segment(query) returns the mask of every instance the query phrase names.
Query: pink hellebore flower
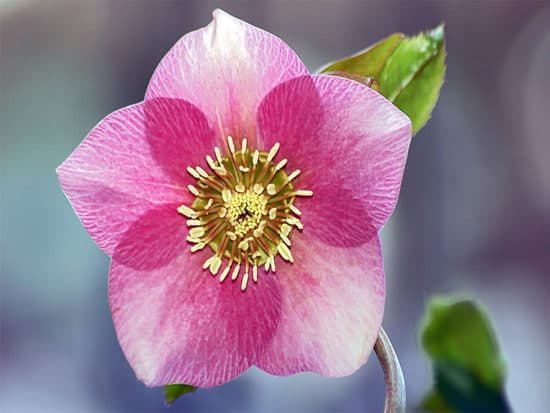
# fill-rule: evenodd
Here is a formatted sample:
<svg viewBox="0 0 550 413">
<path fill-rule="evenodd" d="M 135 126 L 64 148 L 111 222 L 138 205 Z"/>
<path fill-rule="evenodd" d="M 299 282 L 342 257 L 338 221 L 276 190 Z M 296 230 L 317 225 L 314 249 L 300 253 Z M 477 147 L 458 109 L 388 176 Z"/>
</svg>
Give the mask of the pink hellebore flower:
<svg viewBox="0 0 550 413">
<path fill-rule="evenodd" d="M 98 124 L 57 171 L 64 191 L 89 234 L 112 259 L 109 280 L 109 299 L 118 340 L 138 378 L 151 387 L 180 382 L 205 387 L 226 383 L 253 365 L 276 376 L 308 371 L 331 377 L 349 375 L 367 362 L 381 325 L 385 296 L 385 286 L 379 232 L 396 205 L 411 135 L 410 120 L 380 94 L 357 82 L 343 78 L 310 74 L 295 53 L 279 38 L 216 9 L 211 25 L 185 35 L 164 57 L 152 77 L 143 102 L 115 111 Z"/>
</svg>

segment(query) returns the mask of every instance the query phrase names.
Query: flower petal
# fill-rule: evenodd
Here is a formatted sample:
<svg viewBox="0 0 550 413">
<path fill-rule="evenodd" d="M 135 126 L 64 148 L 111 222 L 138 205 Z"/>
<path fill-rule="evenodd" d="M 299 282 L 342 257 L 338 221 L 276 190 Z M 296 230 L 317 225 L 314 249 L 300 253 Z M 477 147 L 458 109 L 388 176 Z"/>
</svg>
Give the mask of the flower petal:
<svg viewBox="0 0 550 413">
<path fill-rule="evenodd" d="M 185 35 L 168 53 L 159 64 L 152 77 L 146 95 L 146 99 L 157 97 L 172 97 L 185 99 L 200 108 L 219 132 L 222 138 L 231 135 L 237 137 L 246 137 L 253 142 L 256 136 L 255 121 L 256 110 L 261 100 L 269 90 L 278 84 L 293 77 L 310 73 L 299 58 L 285 42 L 273 35 L 236 18 L 220 10 L 214 10 L 213 20 L 208 26 Z"/>
<path fill-rule="evenodd" d="M 234 378 L 258 361 L 260 355 L 268 345 L 276 331 L 281 305 L 280 288 L 276 277 L 263 277 L 257 284 L 251 283 L 244 294 L 240 289 L 240 281 L 225 280 L 222 284 L 200 267 L 208 256 L 208 252 L 191 254 L 188 250 L 178 258 L 163 268 L 138 272 L 113 260 L 110 273 L 109 296 L 114 323 L 120 345 L 139 379 L 149 386 L 158 386 L 174 383 L 184 383 L 202 387 L 210 387 L 224 383 Z"/>
<path fill-rule="evenodd" d="M 330 246 L 310 236 L 306 236 L 304 231 L 293 243 L 292 250 L 295 260 L 293 264 L 281 263 L 276 274 L 281 286 L 281 295 L 283 299 L 279 328 L 268 349 L 256 365 L 266 372 L 277 375 L 286 375 L 309 371 L 332 377 L 350 375 L 366 362 L 372 350 L 382 323 L 385 294 L 385 283 L 380 243 L 378 234 L 359 248 L 339 248 Z"/>
<path fill-rule="evenodd" d="M 152 205 L 150 209 L 142 215 L 137 217 L 120 238 L 112 256 L 114 260 L 128 267 L 139 270 L 150 270 L 167 265 L 187 247 L 187 241 L 188 229 L 185 224 L 185 218 L 176 211 L 179 204 L 164 204 L 162 205 Z"/>
<path fill-rule="evenodd" d="M 213 129 L 211 129 L 205 116 L 197 107 L 186 101 L 180 99 L 164 98 L 143 101 L 145 116 L 145 136 L 152 155 L 156 162 L 172 179 L 176 183 L 186 186 L 190 183 L 195 183 L 186 170 L 187 166 L 206 165 L 205 156 L 212 153 L 214 147 L 218 140 Z"/>
<path fill-rule="evenodd" d="M 185 172 L 186 165 L 203 157 L 205 147 L 213 147 L 214 135 L 200 111 L 185 101 L 162 99 L 134 105 L 112 113 L 99 123 L 76 149 L 57 169 L 61 185 L 82 223 L 96 242 L 108 255 L 112 256 L 123 238 L 129 240 L 128 230 L 133 226 L 135 221 L 147 217 L 142 223 L 152 231 L 161 217 L 171 217 L 173 225 L 184 226 L 183 217 L 177 215 L 175 207 L 192 199 L 185 186 L 193 180 Z M 170 222 L 165 220 L 158 228 L 157 236 L 172 239 L 180 237 L 180 232 L 170 228 Z M 127 242 L 122 250 L 129 250 Z"/>
<path fill-rule="evenodd" d="M 391 103 L 375 91 L 355 81 L 331 76 L 305 76 L 288 81 L 273 89 L 262 102 L 258 111 L 258 124 L 261 148 L 270 148 L 276 141 L 281 143 L 281 155 L 289 159 L 288 165 L 303 172 L 296 181 L 297 185 L 313 191 L 313 197 L 306 200 L 298 200 L 297 205 L 302 205 L 304 225 L 318 238 L 331 245 L 340 246 L 358 246 L 370 239 L 386 222 L 394 208 L 397 200 L 411 136 L 411 121 Z"/>
</svg>

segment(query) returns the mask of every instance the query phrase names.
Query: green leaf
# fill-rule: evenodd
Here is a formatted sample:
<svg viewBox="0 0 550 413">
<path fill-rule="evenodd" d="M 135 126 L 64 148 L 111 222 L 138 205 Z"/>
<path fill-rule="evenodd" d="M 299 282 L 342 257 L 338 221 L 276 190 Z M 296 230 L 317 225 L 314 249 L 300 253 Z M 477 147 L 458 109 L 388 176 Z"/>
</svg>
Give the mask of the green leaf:
<svg viewBox="0 0 550 413">
<path fill-rule="evenodd" d="M 506 412 L 510 411 L 504 392 L 505 365 L 499 350 L 496 338 L 488 317 L 476 302 L 446 297 L 436 297 L 430 301 L 421 334 L 421 340 L 424 349 L 433 361 L 434 377 L 434 388 L 424 399 L 421 405 L 422 410 L 430 412 L 464 412 L 479 411 Z"/>
<path fill-rule="evenodd" d="M 323 68 L 320 72 L 349 78 L 360 81 L 364 84 L 371 85 L 392 102 L 410 118 L 413 126 L 413 134 L 417 133 L 426 123 L 435 107 L 444 78 L 445 72 L 445 57 L 444 26 L 441 25 L 432 30 L 412 37 L 406 37 L 401 33 L 394 34 L 353 56 L 334 62 Z M 368 78 L 362 81 L 357 77 Z"/>
<path fill-rule="evenodd" d="M 165 400 L 168 405 L 172 404 L 175 400 L 182 396 L 186 394 L 195 392 L 198 389 L 194 386 L 185 384 L 172 384 L 164 386 Z"/>
<path fill-rule="evenodd" d="M 437 101 L 444 78 L 445 72 L 445 59 L 444 26 L 441 25 L 431 31 L 403 40 L 388 59 L 380 75 L 380 92 L 410 117 L 413 125 L 413 134 L 423 127 L 431 115 Z"/>
<path fill-rule="evenodd" d="M 427 395 L 424 399 L 421 404 L 421 410 L 428 412 L 453 413 L 455 411 L 446 403 L 444 398 L 437 391 L 433 391 Z"/>
<path fill-rule="evenodd" d="M 446 297 L 436 297 L 430 301 L 421 338 L 424 349 L 432 358 L 460 365 L 472 371 L 479 377 L 481 381 L 495 388 L 502 387 L 505 373 L 505 365 L 500 353 L 494 333 L 487 316 L 477 303 L 471 300 L 457 300 Z"/>
<path fill-rule="evenodd" d="M 395 33 L 362 51 L 350 57 L 331 63 L 320 71 L 321 73 L 336 72 L 341 71 L 365 77 L 369 77 L 377 80 L 388 59 L 399 45 L 404 38 L 403 33 Z"/>
</svg>

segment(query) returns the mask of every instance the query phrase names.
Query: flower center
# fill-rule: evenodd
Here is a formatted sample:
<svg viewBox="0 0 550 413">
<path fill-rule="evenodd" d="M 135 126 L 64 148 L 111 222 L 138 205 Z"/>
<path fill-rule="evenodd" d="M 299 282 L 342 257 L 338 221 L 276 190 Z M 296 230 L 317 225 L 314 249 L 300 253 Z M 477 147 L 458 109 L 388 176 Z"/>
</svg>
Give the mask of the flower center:
<svg viewBox="0 0 550 413">
<path fill-rule="evenodd" d="M 223 205 L 227 208 L 227 218 L 233 227 L 233 231 L 236 235 L 241 237 L 246 235 L 249 231 L 257 228 L 261 221 L 267 206 L 267 197 L 263 194 L 257 194 L 249 189 L 244 193 L 236 193 L 231 196 L 231 200 Z"/>
<path fill-rule="evenodd" d="M 186 168 L 191 176 L 197 180 L 196 185 L 189 185 L 188 190 L 196 197 L 190 206 L 183 205 L 178 208 L 178 212 L 188 218 L 189 235 L 186 240 L 194 244 L 190 251 L 195 252 L 208 246 L 214 253 L 203 264 L 203 269 L 209 269 L 212 275 L 218 274 L 225 260 L 225 267 L 220 274 L 219 281 L 223 282 L 231 271 L 231 280 L 236 280 L 242 272 L 241 288 L 244 292 L 248 284 L 251 269 L 253 282 L 258 282 L 258 267 L 263 265 L 265 270 L 275 272 L 275 258 L 278 254 L 285 260 L 292 263 L 294 259 L 290 251 L 290 236 L 294 228 L 302 230 L 303 226 L 299 219 L 301 211 L 294 206 L 295 198 L 301 196 L 308 197 L 314 195 L 310 190 L 296 190 L 293 183 L 300 173 L 299 169 L 287 175 L 284 169 L 287 163 L 287 158 L 275 163 L 274 161 L 280 146 L 277 142 L 268 153 L 248 147 L 246 138 L 242 140 L 241 147 L 237 150 L 231 137 L 227 137 L 229 154 L 224 156 L 218 147 L 214 148 L 215 159 L 208 155 L 206 159 L 211 170 L 207 171 L 199 166 Z"/>
</svg>

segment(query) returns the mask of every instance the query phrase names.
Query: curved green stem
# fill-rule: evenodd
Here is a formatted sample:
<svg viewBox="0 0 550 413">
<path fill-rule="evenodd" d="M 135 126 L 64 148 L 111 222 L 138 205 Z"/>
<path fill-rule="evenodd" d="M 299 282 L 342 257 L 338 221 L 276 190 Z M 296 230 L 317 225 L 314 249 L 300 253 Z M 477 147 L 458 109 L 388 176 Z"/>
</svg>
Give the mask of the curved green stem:
<svg viewBox="0 0 550 413">
<path fill-rule="evenodd" d="M 382 327 L 374 347 L 375 352 L 383 369 L 386 386 L 386 395 L 384 413 L 405 413 L 406 399 L 405 383 L 403 373 L 399 361 L 389 338 Z"/>
</svg>

